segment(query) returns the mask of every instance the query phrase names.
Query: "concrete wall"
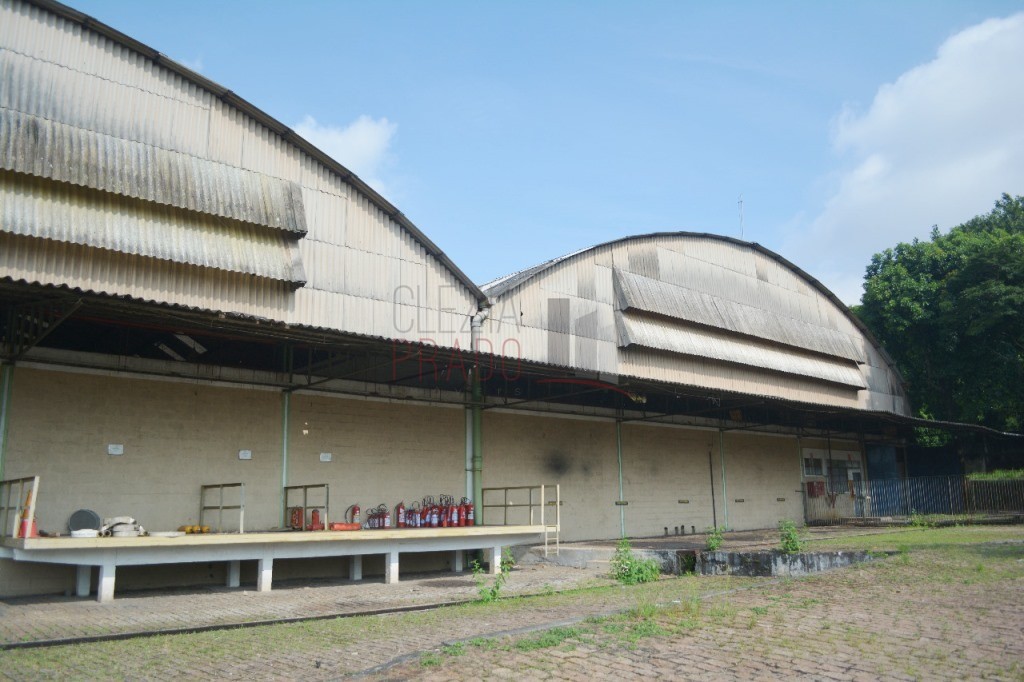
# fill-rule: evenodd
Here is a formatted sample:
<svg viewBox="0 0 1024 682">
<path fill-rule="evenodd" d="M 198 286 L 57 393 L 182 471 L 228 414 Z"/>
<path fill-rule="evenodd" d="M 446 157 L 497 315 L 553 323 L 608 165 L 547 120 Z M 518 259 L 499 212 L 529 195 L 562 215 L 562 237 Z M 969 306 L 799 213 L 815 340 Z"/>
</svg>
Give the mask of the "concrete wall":
<svg viewBox="0 0 1024 682">
<path fill-rule="evenodd" d="M 392 508 L 402 500 L 407 506 L 427 495 L 449 494 L 461 498 L 465 493 L 465 411 L 460 408 L 341 399 L 327 396 L 297 394 L 291 398 L 291 408 L 288 479 L 290 485 L 325 483 L 330 485 L 332 516 L 339 521 L 349 505 L 358 504 L 365 510 L 382 503 Z M 319 461 L 321 452 L 331 452 L 332 462 Z"/>
<path fill-rule="evenodd" d="M 677 526 L 694 527 L 699 532 L 716 523 L 736 530 L 771 527 L 784 518 L 803 521 L 803 504 L 800 489 L 800 470 L 795 438 L 726 433 L 724 437 L 726 473 L 723 490 L 719 432 L 713 431 L 627 423 L 622 426 L 623 499 L 629 503 L 622 508 L 614 504 L 619 498 L 615 424 L 611 421 L 538 416 L 486 411 L 484 423 L 484 487 L 559 483 L 562 487 L 562 539 L 567 540 L 618 538 L 623 520 L 627 535 L 638 537 L 663 535 L 667 526 L 672 534 Z M 712 509 L 712 479 L 715 505 Z"/>
<path fill-rule="evenodd" d="M 711 469 L 708 462 L 708 452 L 712 452 L 713 463 L 717 465 L 717 452 L 712 444 L 717 438 L 717 432 L 645 425 L 633 425 L 626 423 L 622 428 L 624 497 L 629 503 L 625 508 L 627 534 L 633 536 L 663 535 L 665 526 L 673 534 L 676 526 L 683 525 L 688 534 L 693 526 L 699 533 L 713 524 Z M 719 490 L 716 490 L 719 518 L 721 511 Z M 716 472 L 715 484 L 719 485 L 718 477 Z"/>
<path fill-rule="evenodd" d="M 281 525 L 283 397 L 279 392 L 144 378 L 20 367 L 15 370 L 4 478 L 41 475 L 37 517 L 41 529 L 65 533 L 69 514 L 85 507 L 103 516 L 134 515 L 148 530 L 166 530 L 198 521 L 199 486 L 206 483 L 243 482 L 246 486 L 246 529 L 257 530 Z M 484 487 L 562 485 L 562 538 L 568 540 L 618 538 L 622 521 L 629 536 L 662 536 L 665 527 L 703 530 L 717 521 L 734 529 L 771 527 L 781 518 L 803 519 L 799 461 L 795 438 L 725 433 L 726 477 L 723 491 L 719 434 L 715 431 L 627 423 L 622 426 L 622 486 L 627 506 L 615 506 L 620 495 L 615 422 L 486 410 L 484 417 Z M 356 502 L 364 509 L 445 494 L 461 497 L 465 490 L 465 411 L 460 408 L 366 400 L 298 393 L 290 397 L 287 480 L 288 485 L 328 483 L 332 518 L 339 521 L 348 506 Z M 0 561 L 0 594 L 59 592 L 72 587 L 73 571 L 62 567 L 28 567 Z M 121 587 L 223 581 L 223 565 L 199 564 L 171 569 L 155 567 L 125 570 Z M 322 574 L 343 576 L 344 560 L 283 566 L 280 577 Z M 124 455 L 107 455 L 107 444 L 123 444 Z M 491 523 L 498 521 L 499 509 L 484 511 Z M 252 450 L 252 460 L 239 460 L 238 450 Z M 525 513 L 508 517 L 511 523 L 526 522 Z M 331 453 L 330 462 L 321 461 L 320 453 Z M 712 484 L 717 507 L 712 511 Z"/>
<path fill-rule="evenodd" d="M 40 529 L 66 533 L 68 516 L 79 508 L 93 509 L 102 517 L 130 514 L 149 530 L 169 530 L 198 521 L 199 486 L 207 483 L 244 482 L 246 487 L 246 528 L 253 531 L 281 525 L 282 441 L 283 398 L 279 392 L 184 382 L 19 367 L 15 369 L 4 477 L 41 476 L 37 513 Z M 465 417 L 462 409 L 388 403 L 298 394 L 290 398 L 288 484 L 329 483 L 333 518 L 340 519 L 347 505 L 358 502 L 364 509 L 379 503 L 394 504 L 442 493 L 463 496 L 465 489 Z M 73 586 L 72 568 L 0 561 L 0 595 L 64 592 Z M 224 580 L 224 565 L 205 564 L 120 568 L 118 585 L 124 588 L 174 584 L 217 583 Z M 276 571 L 279 578 L 315 575 L 344 575 L 346 559 L 285 562 Z M 436 556 L 405 563 L 407 568 L 438 566 Z M 123 444 L 124 455 L 107 455 L 107 444 Z M 368 557 L 363 572 L 372 576 L 377 562 Z M 252 460 L 239 460 L 238 450 L 252 450 Z M 320 462 L 320 452 L 332 452 L 332 462 Z M 251 571 L 243 565 L 243 579 Z"/>
<path fill-rule="evenodd" d="M 614 422 L 607 421 L 546 417 L 486 411 L 483 419 L 484 487 L 495 487 L 546 484 L 560 484 L 562 491 L 562 538 L 568 540 L 619 537 L 619 515 L 614 503 L 618 498 L 617 460 Z M 500 510 L 485 509 L 485 521 L 492 524 L 500 519 Z M 513 516 L 508 520 L 522 522 L 522 517 Z"/>
<path fill-rule="evenodd" d="M 802 524 L 803 518 L 803 497 L 800 489 L 801 471 L 796 438 L 725 432 L 723 440 L 725 459 L 725 494 L 723 498 L 728 505 L 727 516 L 729 529 L 736 530 L 773 527 L 782 519 L 790 519 Z"/>
<path fill-rule="evenodd" d="M 281 395 L 272 391 L 230 389 L 207 385 L 21 368 L 15 368 L 4 478 L 41 475 L 37 514 L 40 529 L 66 533 L 68 516 L 78 508 L 92 509 L 102 517 L 130 514 L 149 530 L 172 530 L 185 523 L 197 523 L 200 485 L 241 481 L 246 484 L 248 526 L 254 528 L 273 526 L 278 518 L 276 503 L 280 484 L 281 420 Z M 107 454 L 108 444 L 123 445 L 124 454 L 118 457 Z M 250 461 L 239 461 L 238 450 L 249 449 L 254 454 Z"/>
</svg>

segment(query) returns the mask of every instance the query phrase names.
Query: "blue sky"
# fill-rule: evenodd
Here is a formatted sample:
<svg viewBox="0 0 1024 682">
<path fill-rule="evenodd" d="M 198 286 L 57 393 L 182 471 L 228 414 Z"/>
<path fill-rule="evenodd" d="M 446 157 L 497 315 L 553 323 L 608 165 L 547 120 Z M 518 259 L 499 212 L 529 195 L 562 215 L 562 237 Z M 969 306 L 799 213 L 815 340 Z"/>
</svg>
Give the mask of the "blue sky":
<svg viewBox="0 0 1024 682">
<path fill-rule="evenodd" d="M 825 283 L 847 303 L 857 302 L 865 267 L 873 253 L 987 211 L 1003 192 L 1024 195 L 1024 2 L 981 0 L 970 2 L 451 2 L 292 2 L 176 0 L 172 3 L 82 0 L 72 6 L 159 50 L 233 91 L 305 136 L 380 190 L 479 283 L 580 248 L 631 234 L 684 229 L 740 237 L 739 196 L 743 197 L 744 237 L 776 251 Z"/>
</svg>

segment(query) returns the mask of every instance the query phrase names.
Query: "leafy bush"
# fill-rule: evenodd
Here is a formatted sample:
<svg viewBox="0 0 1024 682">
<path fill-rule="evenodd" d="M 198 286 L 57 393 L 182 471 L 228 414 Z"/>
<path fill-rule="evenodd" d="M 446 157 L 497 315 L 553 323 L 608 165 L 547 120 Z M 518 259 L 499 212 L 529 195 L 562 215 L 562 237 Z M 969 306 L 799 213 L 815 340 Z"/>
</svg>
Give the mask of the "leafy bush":
<svg viewBox="0 0 1024 682">
<path fill-rule="evenodd" d="M 717 551 L 721 546 L 724 539 L 723 534 L 727 529 L 723 526 L 718 526 L 706 528 L 707 535 L 705 545 L 706 551 Z"/>
<path fill-rule="evenodd" d="M 612 577 L 621 583 L 627 585 L 656 581 L 660 574 L 660 565 L 655 559 L 642 559 L 633 554 L 628 538 L 622 538 L 611 561 Z"/>
<path fill-rule="evenodd" d="M 936 515 L 921 514 L 912 509 L 909 519 L 909 526 L 916 528 L 933 528 L 938 526 Z"/>
<path fill-rule="evenodd" d="M 1003 481 L 1024 480 L 1024 469 L 1017 469 L 1011 470 L 1007 469 L 1005 470 L 997 470 L 992 472 L 982 473 L 972 473 L 967 475 L 968 480 L 973 481 Z"/>
<path fill-rule="evenodd" d="M 799 534 L 797 527 L 793 521 L 788 519 L 784 519 L 779 522 L 778 526 L 780 533 L 780 546 L 782 551 L 788 554 L 798 553 L 804 550 L 805 541 Z"/>
</svg>

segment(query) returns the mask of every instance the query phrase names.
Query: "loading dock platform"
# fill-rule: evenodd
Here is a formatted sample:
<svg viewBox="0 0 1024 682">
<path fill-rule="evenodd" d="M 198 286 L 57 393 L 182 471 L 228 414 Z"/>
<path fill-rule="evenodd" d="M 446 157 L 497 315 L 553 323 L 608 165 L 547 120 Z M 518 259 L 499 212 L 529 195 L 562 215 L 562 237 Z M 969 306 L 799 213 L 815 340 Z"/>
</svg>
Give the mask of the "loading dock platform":
<svg viewBox="0 0 1024 682">
<path fill-rule="evenodd" d="M 351 557 L 349 579 L 362 580 L 362 555 L 385 555 L 385 583 L 399 582 L 399 553 L 452 551 L 454 570 L 463 571 L 463 551 L 483 549 L 492 573 L 498 572 L 503 547 L 536 542 L 544 537 L 545 525 L 511 525 L 439 528 L 359 530 L 355 531 L 307 531 L 257 532 L 169 537 L 149 536 L 126 538 L 101 537 L 97 538 L 44 537 L 0 539 L 0 557 L 20 561 L 73 565 L 77 567 L 76 594 L 83 597 L 91 593 L 92 567 L 99 568 L 97 602 L 106 603 L 114 599 L 116 570 L 117 566 L 224 561 L 228 563 L 227 586 L 238 587 L 240 583 L 240 561 L 257 560 L 257 591 L 271 591 L 274 559 L 329 557 Z"/>
</svg>

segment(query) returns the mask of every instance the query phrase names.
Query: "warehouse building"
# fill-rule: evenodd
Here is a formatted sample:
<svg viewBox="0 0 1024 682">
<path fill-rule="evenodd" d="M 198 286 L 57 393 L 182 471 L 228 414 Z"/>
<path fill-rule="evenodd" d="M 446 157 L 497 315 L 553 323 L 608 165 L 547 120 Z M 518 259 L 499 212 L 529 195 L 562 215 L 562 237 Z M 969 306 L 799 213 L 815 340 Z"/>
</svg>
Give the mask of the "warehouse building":
<svg viewBox="0 0 1024 682">
<path fill-rule="evenodd" d="M 130 515 L 151 530 L 198 522 L 201 485 L 244 482 L 246 529 L 271 529 L 287 524 L 286 486 L 328 484 L 333 517 L 353 503 L 367 507 L 446 494 L 488 502 L 481 489 L 559 485 L 562 540 L 661 535 L 666 529 L 763 528 L 784 518 L 805 519 L 805 495 L 868 477 L 871 460 L 893 466 L 912 421 L 901 379 L 883 349 L 832 294 L 798 267 L 758 245 L 709 234 L 669 233 L 632 237 L 590 248 L 485 285 L 474 284 L 418 227 L 346 168 L 237 95 L 92 18 L 49 0 L 0 0 L 0 479 L 40 478 L 34 517 L 44 531 L 65 532 L 72 512 L 91 508 L 102 516 Z M 63 591 L 75 583 L 74 569 L 12 560 L 0 558 L 0 595 Z M 137 569 L 126 578 L 134 585 L 219 579 L 205 566 Z M 295 574 L 336 571 L 330 563 L 307 560 L 286 567 Z M 506 508 L 479 508 L 486 523 L 513 523 Z"/>
</svg>

